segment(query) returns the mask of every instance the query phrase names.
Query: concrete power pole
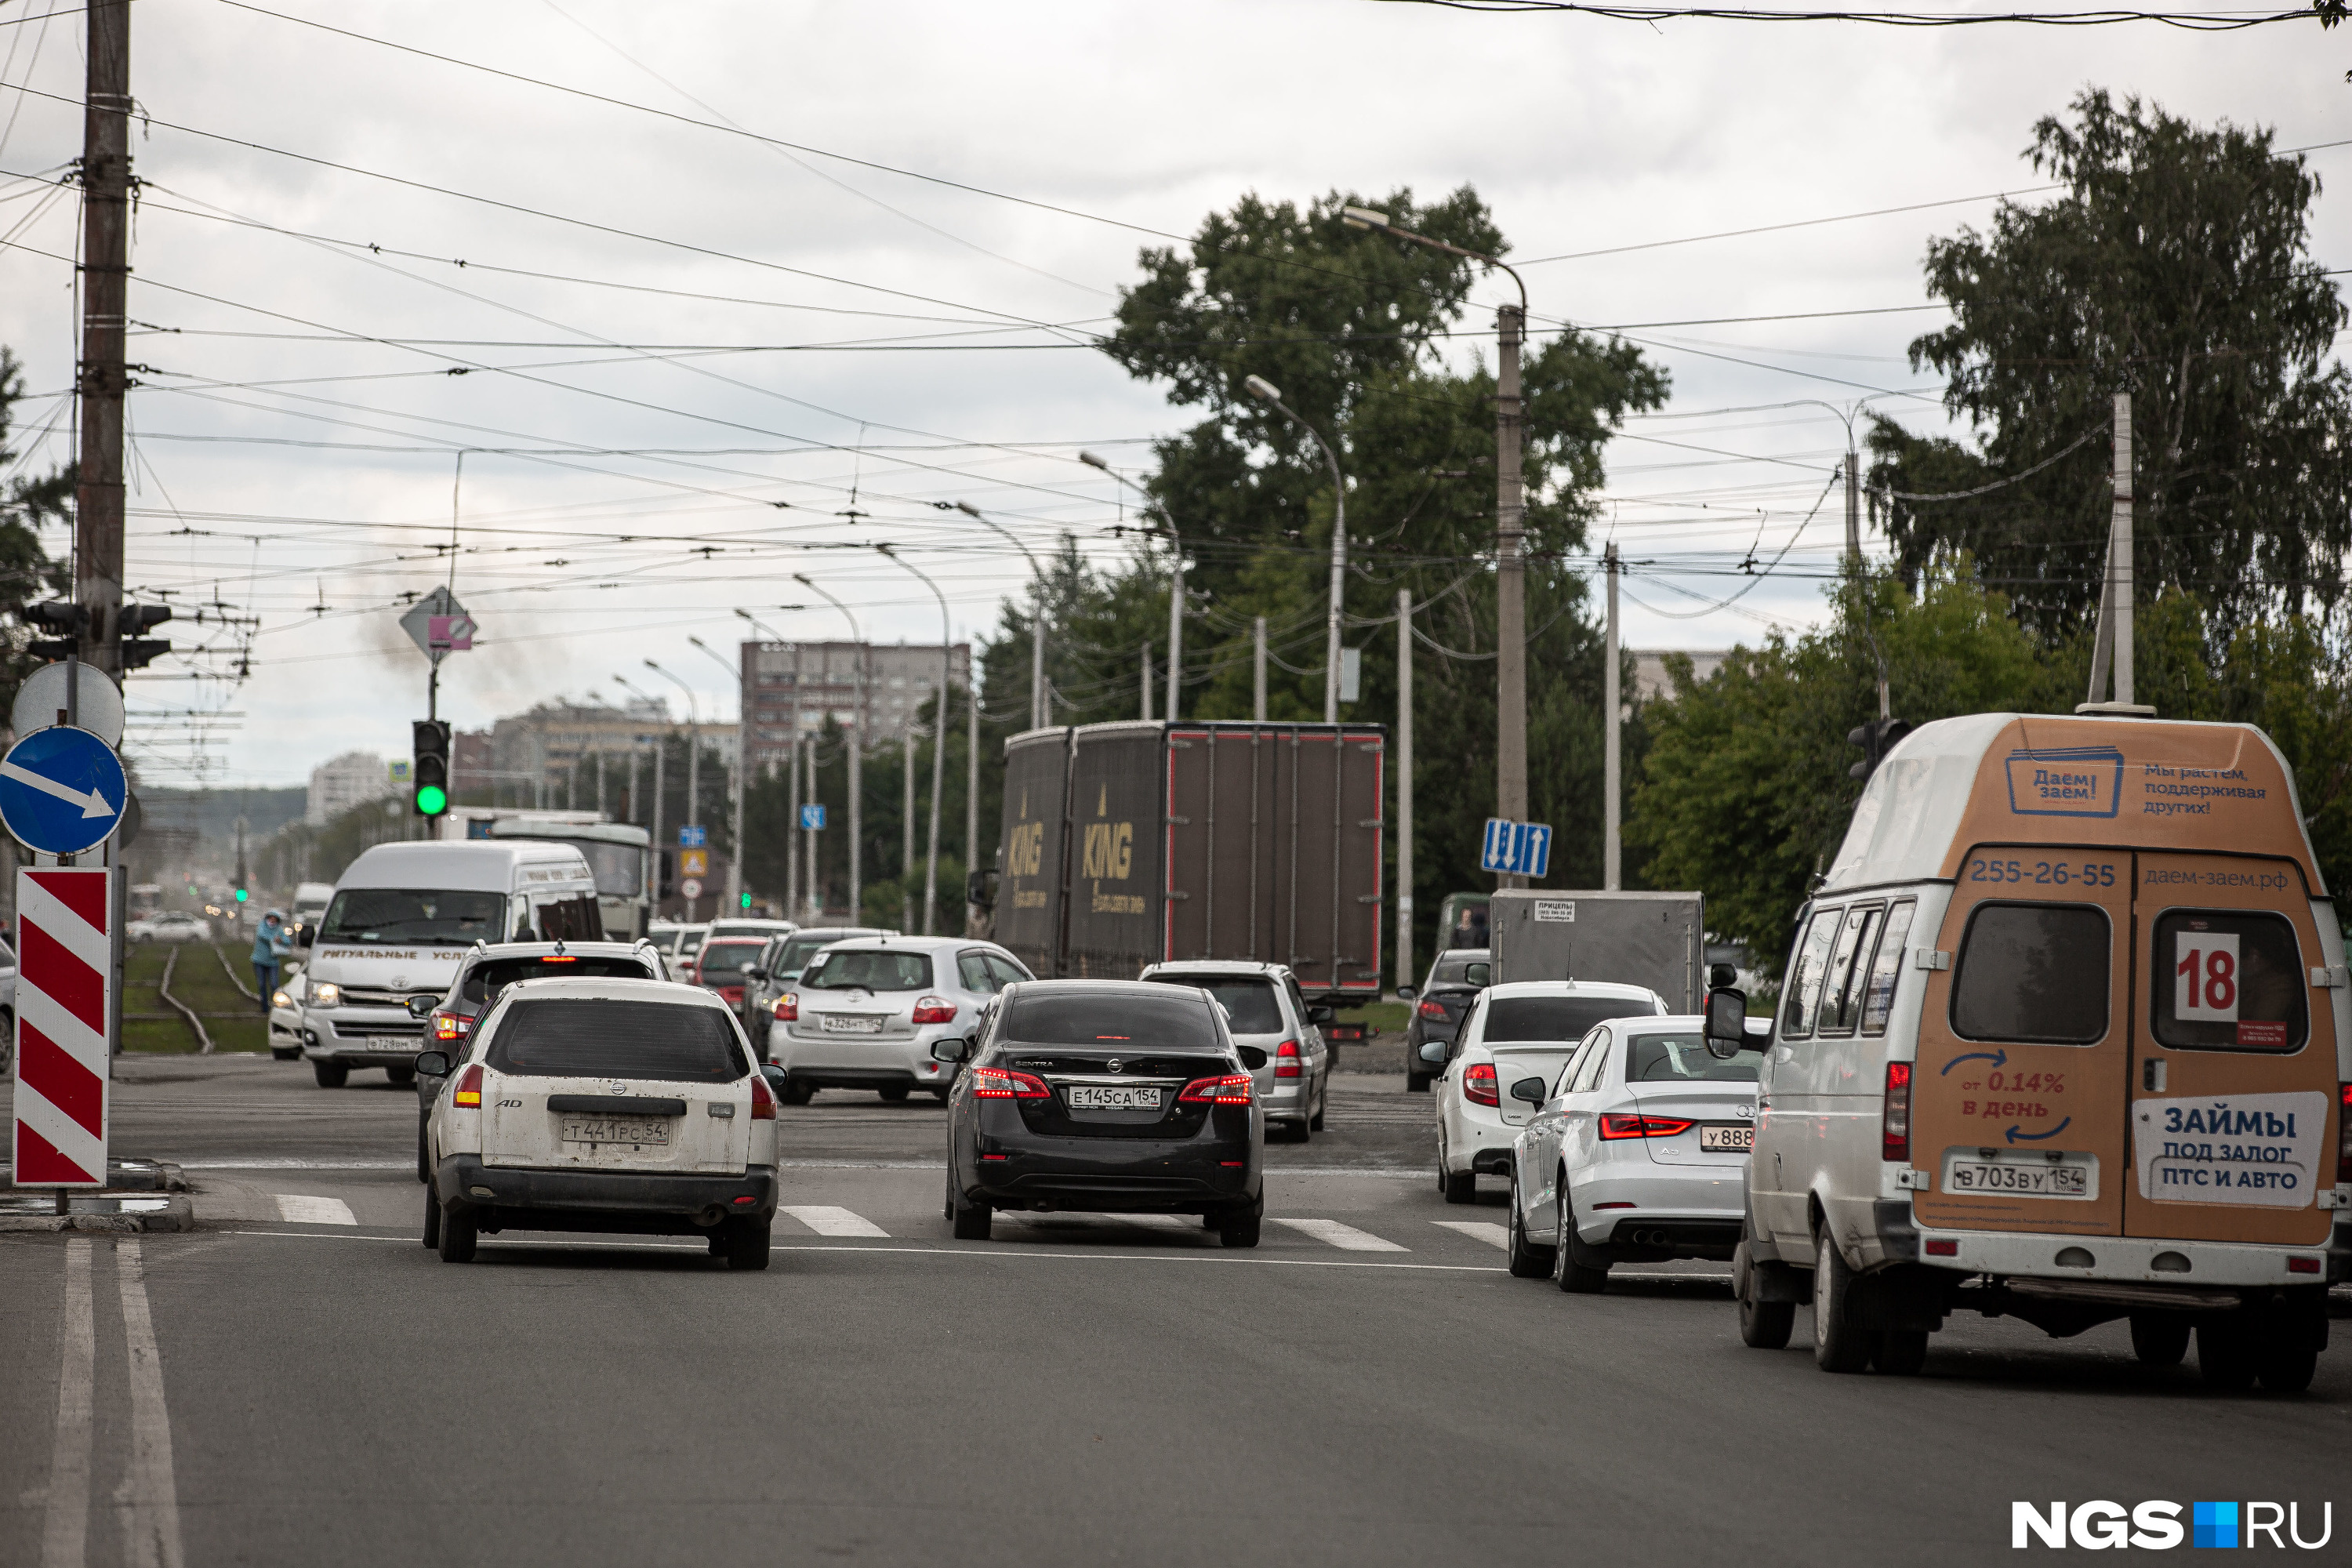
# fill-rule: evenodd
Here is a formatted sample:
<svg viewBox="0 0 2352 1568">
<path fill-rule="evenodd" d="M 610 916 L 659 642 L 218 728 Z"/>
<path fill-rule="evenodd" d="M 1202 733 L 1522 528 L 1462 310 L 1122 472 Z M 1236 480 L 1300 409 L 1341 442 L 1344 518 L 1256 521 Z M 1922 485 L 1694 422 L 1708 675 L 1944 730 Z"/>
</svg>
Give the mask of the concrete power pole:
<svg viewBox="0 0 2352 1568">
<path fill-rule="evenodd" d="M 1254 722 L 1264 723 L 1267 716 L 1267 622 L 1264 616 L 1253 617 Z"/>
<path fill-rule="evenodd" d="M 1396 870 L 1397 884 L 1395 987 L 1413 984 L 1413 697 L 1412 647 L 1412 597 L 1410 590 L 1400 589 L 1397 595 L 1398 644 L 1397 663 L 1397 731 L 1399 753 L 1397 767 L 1398 828 Z"/>
<path fill-rule="evenodd" d="M 75 600 L 87 613 L 78 658 L 119 677 L 116 619 L 121 599 L 125 540 L 124 458 L 129 207 L 132 184 L 128 121 L 131 111 L 128 0 L 89 0 L 87 9 L 85 147 L 80 171 L 84 215 L 80 290 L 83 301 L 82 348 L 77 380 L 80 437 L 76 501 Z"/>
<path fill-rule="evenodd" d="M 1622 714 L 1619 587 L 1622 562 L 1613 542 L 1606 547 L 1606 626 L 1604 650 L 1604 890 L 1619 890 L 1622 887 L 1622 784 L 1621 771 Z"/>
<path fill-rule="evenodd" d="M 2085 707 L 2105 705 L 2112 668 L 2114 704 L 2134 705 L 2133 622 L 2134 574 L 2133 549 L 2131 400 L 2127 393 L 2114 397 L 2114 419 L 2111 529 Z"/>
<path fill-rule="evenodd" d="M 1849 425 L 1849 444 L 1844 461 L 1846 553 L 1849 563 L 1858 571 L 1863 559 L 1858 453 L 1854 450 L 1851 426 Z"/>
<path fill-rule="evenodd" d="M 899 877 L 902 892 L 902 910 L 901 931 L 910 933 L 914 931 L 913 874 L 915 856 L 915 783 L 917 718 L 913 713 L 906 717 L 902 741 L 903 804 L 902 808 L 902 858 Z"/>
<path fill-rule="evenodd" d="M 1525 322 L 1524 306 L 1498 308 L 1498 365 L 1496 405 L 1497 473 L 1497 785 L 1496 816 L 1509 822 L 1525 822 L 1528 812 L 1527 742 L 1524 524 L 1520 352 Z M 1524 887 L 1525 878 L 1507 874 L 1498 877 L 1498 888 Z"/>
<path fill-rule="evenodd" d="M 979 868 L 978 848 L 979 821 L 978 814 L 980 731 L 980 706 L 976 669 L 967 675 L 968 740 L 967 801 L 964 840 L 966 881 L 966 936 L 974 935 L 980 907 L 971 899 L 971 877 Z"/>
</svg>

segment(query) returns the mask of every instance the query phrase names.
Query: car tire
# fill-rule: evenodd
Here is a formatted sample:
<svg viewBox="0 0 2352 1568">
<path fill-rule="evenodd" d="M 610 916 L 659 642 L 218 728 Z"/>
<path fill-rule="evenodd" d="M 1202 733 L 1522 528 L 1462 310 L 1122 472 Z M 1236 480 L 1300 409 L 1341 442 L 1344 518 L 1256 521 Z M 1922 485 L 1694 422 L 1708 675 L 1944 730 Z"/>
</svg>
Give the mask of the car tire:
<svg viewBox="0 0 2352 1568">
<path fill-rule="evenodd" d="M 2130 1336 L 2136 1356 L 2142 1364 L 2158 1369 L 2179 1366 L 2185 1358 L 2192 1331 L 2192 1321 L 2185 1315 L 2166 1313 L 2134 1313 L 2130 1319 Z"/>
<path fill-rule="evenodd" d="M 1874 1349 L 1873 1335 L 1853 1321 L 1850 1305 L 1853 1276 L 1832 1237 L 1825 1233 L 1818 1237 L 1813 1274 L 1814 1352 L 1817 1365 L 1825 1372 L 1841 1373 L 1860 1373 L 1869 1364 Z"/>
<path fill-rule="evenodd" d="M 478 1228 L 474 1211 L 467 1205 L 453 1204 L 443 1207 L 438 1237 L 438 1255 L 442 1261 L 451 1263 L 467 1263 L 475 1258 L 478 1238 Z"/>
<path fill-rule="evenodd" d="M 431 1187 L 431 1171 L 429 1163 L 424 1130 L 420 1127 L 417 1143 L 416 1174 L 418 1182 Z"/>
<path fill-rule="evenodd" d="M 991 1238 L 992 1209 L 985 1201 L 968 1202 L 954 1193 L 951 1185 L 950 1196 L 953 1236 L 956 1239 L 985 1241 Z"/>
<path fill-rule="evenodd" d="M 299 1058 L 299 1047 L 272 1047 L 270 1055 L 275 1061 L 291 1061 Z"/>
<path fill-rule="evenodd" d="M 766 1269 L 770 1265 L 772 1231 L 770 1222 L 747 1220 L 728 1220 L 721 1237 L 727 1264 L 731 1270 L 758 1271 Z"/>
<path fill-rule="evenodd" d="M 1310 1131 L 1323 1131 L 1328 1108 L 1328 1082 L 1327 1075 L 1315 1109 L 1307 1123 Z"/>
<path fill-rule="evenodd" d="M 1739 1328 L 1743 1343 L 1750 1348 L 1775 1351 L 1784 1349 L 1791 1337 L 1796 1303 L 1789 1301 L 1764 1301 L 1758 1299 L 1748 1223 L 1743 1218 L 1742 1237 L 1735 1252 L 1734 1273 Z"/>
<path fill-rule="evenodd" d="M 1475 1173 L 1472 1171 L 1453 1172 L 1440 1167 L 1440 1188 L 1445 1202 L 1451 1205 L 1468 1205 L 1475 1202 Z"/>
<path fill-rule="evenodd" d="M 1262 1197 L 1245 1208 L 1230 1210 L 1218 1216 L 1218 1236 L 1221 1246 L 1230 1248 L 1258 1247 L 1261 1237 L 1264 1204 Z"/>
<path fill-rule="evenodd" d="M 1306 1143 L 1311 1141 L 1312 1133 L 1309 1120 L 1302 1120 L 1284 1125 L 1285 1142 L 1296 1143 Z"/>
<path fill-rule="evenodd" d="M 338 1089 L 345 1086 L 349 1074 L 349 1068 L 341 1064 L 323 1061 L 313 1061 L 315 1081 L 321 1089 Z"/>
<path fill-rule="evenodd" d="M 393 1066 L 386 1068 L 387 1076 L 391 1083 L 396 1086 L 413 1086 L 415 1079 L 415 1069 L 412 1067 Z"/>
<path fill-rule="evenodd" d="M 897 1104 L 908 1101 L 911 1089 L 911 1086 L 904 1085 L 892 1085 L 881 1088 L 877 1091 L 880 1099 L 887 1103 Z"/>
<path fill-rule="evenodd" d="M 2200 1376 L 2207 1386 L 2220 1392 L 2242 1393 L 2252 1386 L 2258 1373 L 2258 1361 L 2249 1326 L 2234 1315 L 2205 1321 L 2197 1326 L 2196 1333 Z"/>
<path fill-rule="evenodd" d="M 1896 1376 L 1915 1376 L 1921 1371 L 1927 1354 L 1929 1332 L 1922 1330 L 1885 1330 L 1870 1335 L 1873 1344 L 1872 1363 L 1880 1373 Z"/>
<path fill-rule="evenodd" d="M 1575 1227 L 1572 1205 L 1564 1178 L 1559 1184 L 1556 1204 L 1556 1234 L 1559 1239 L 1555 1248 L 1552 1277 L 1559 1289 L 1566 1293 L 1598 1294 L 1605 1289 L 1611 1262 L 1581 1241 Z"/>
<path fill-rule="evenodd" d="M 1530 1243 L 1526 1234 L 1523 1215 L 1515 1182 L 1509 1196 L 1510 1209 L 1507 1226 L 1507 1247 L 1508 1270 L 1513 1277 L 1523 1279 L 1544 1279 L 1551 1274 L 1557 1248 L 1538 1247 Z"/>
<path fill-rule="evenodd" d="M 1408 1072 L 1406 1076 L 1406 1093 L 1423 1093 L 1429 1091 L 1433 1076 Z"/>
<path fill-rule="evenodd" d="M 814 1092 L 814 1087 L 805 1083 L 793 1081 L 788 1078 L 779 1097 L 782 1104 L 792 1106 L 803 1106 L 809 1103 Z"/>
<path fill-rule="evenodd" d="M 422 1245 L 430 1249 L 437 1249 L 440 1244 L 442 1226 L 442 1211 L 436 1195 L 428 1184 L 425 1199 L 422 1237 Z"/>
</svg>

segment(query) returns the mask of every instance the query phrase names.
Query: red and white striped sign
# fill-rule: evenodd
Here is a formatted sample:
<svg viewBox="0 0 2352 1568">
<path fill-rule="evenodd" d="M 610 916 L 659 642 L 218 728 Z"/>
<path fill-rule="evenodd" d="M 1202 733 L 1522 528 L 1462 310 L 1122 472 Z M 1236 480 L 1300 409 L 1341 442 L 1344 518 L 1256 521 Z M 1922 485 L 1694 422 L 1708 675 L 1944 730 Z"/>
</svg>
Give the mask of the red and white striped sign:
<svg viewBox="0 0 2352 1568">
<path fill-rule="evenodd" d="M 111 985 L 112 873 L 105 868 L 20 869 L 16 882 L 20 948 L 16 995 L 16 1081 L 14 1098 L 14 1182 L 19 1187 L 101 1187 L 105 1184 L 108 1142 L 110 1024 L 116 1001 Z"/>
</svg>

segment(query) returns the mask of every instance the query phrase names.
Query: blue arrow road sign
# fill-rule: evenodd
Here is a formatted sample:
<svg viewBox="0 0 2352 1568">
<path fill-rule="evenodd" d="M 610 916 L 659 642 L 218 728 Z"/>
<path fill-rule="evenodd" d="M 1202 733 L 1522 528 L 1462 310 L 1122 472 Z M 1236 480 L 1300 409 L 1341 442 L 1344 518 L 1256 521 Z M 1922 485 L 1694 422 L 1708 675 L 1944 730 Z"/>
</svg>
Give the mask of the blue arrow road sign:
<svg viewBox="0 0 2352 1568">
<path fill-rule="evenodd" d="M 1519 875 L 1538 879 L 1547 875 L 1551 828 L 1546 825 L 1515 823 L 1503 819 L 1486 819 L 1479 868 L 1486 872 Z"/>
<path fill-rule="evenodd" d="M 707 847 L 708 838 L 706 826 L 698 825 L 682 825 L 678 830 L 678 842 L 681 847 L 697 848 Z"/>
<path fill-rule="evenodd" d="M 800 806 L 800 826 L 805 830 L 823 830 L 826 825 L 826 806 L 822 804 L 809 804 Z"/>
<path fill-rule="evenodd" d="M 118 827 L 128 787 L 120 757 L 97 736 L 76 727 L 54 726 L 33 731 L 10 748 L 0 763 L 0 819 L 21 843 L 37 851 L 58 855 L 79 854 L 106 840 Z"/>
</svg>

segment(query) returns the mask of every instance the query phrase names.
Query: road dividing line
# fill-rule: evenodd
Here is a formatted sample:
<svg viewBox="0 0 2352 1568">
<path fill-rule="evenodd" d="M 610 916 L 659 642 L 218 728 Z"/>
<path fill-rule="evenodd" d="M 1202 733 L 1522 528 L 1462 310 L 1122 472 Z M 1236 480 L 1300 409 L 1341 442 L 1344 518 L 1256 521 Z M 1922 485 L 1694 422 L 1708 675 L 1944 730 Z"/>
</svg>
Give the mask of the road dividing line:
<svg viewBox="0 0 2352 1568">
<path fill-rule="evenodd" d="M 820 1236 L 847 1237 L 887 1237 L 888 1233 L 864 1217 L 845 1208 L 827 1205 L 782 1205 L 779 1211 L 794 1218 Z"/>
<path fill-rule="evenodd" d="M 89 1240 L 74 1238 L 66 1244 L 58 1412 L 47 1500 L 41 1563 L 44 1568 L 82 1568 L 85 1563 L 92 1447 L 94 1339 Z"/>
<path fill-rule="evenodd" d="M 288 1194 L 273 1194 L 278 1218 L 289 1222 L 353 1226 L 358 1223 L 346 1202 L 327 1197 Z"/>
<path fill-rule="evenodd" d="M 154 1336 L 139 1240 L 128 1237 L 117 1246 L 116 1261 L 128 1352 L 131 1420 L 131 1458 L 118 1496 L 125 1542 L 124 1556 L 131 1568 L 184 1568 L 173 1469 L 173 1448 L 157 1344 Z"/>
<path fill-rule="evenodd" d="M 1403 1252 L 1411 1249 L 1335 1220 L 1314 1218 L 1285 1218 L 1269 1216 L 1273 1223 L 1287 1226 L 1336 1247 L 1351 1251 Z"/>
<path fill-rule="evenodd" d="M 1507 1228 L 1502 1225 L 1490 1222 L 1448 1221 L 1433 1221 L 1432 1224 L 1507 1251 L 1509 1243 Z"/>
</svg>

